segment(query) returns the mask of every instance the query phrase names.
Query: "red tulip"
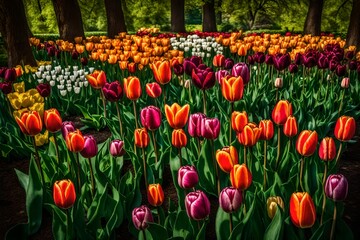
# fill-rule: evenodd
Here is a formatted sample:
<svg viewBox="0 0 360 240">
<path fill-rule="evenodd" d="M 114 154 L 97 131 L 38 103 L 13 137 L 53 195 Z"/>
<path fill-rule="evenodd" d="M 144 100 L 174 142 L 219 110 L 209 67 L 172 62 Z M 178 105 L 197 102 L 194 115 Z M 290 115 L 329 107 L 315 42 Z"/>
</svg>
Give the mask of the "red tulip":
<svg viewBox="0 0 360 240">
<path fill-rule="evenodd" d="M 353 137 L 355 133 L 356 125 L 355 121 L 353 117 L 346 116 L 342 116 L 337 120 L 334 132 L 335 137 L 340 141 L 347 141 L 353 138 Z"/>
<path fill-rule="evenodd" d="M 315 152 L 318 140 L 318 135 L 316 131 L 304 130 L 299 134 L 299 135 L 296 142 L 296 149 L 300 155 L 305 156 L 310 156 Z"/>
<path fill-rule="evenodd" d="M 290 202 L 290 218 L 292 222 L 296 227 L 303 228 L 309 228 L 313 226 L 315 222 L 316 218 L 316 212 L 315 208 L 314 203 L 310 195 L 306 192 L 296 192 L 291 195 Z"/>
<path fill-rule="evenodd" d="M 162 205 L 162 204 L 164 200 L 164 193 L 162 188 L 160 184 L 149 184 L 148 187 L 147 192 L 147 196 L 149 204 L 155 207 Z"/>
<path fill-rule="evenodd" d="M 104 71 L 95 70 L 92 74 L 87 75 L 86 77 L 89 83 L 92 87 L 96 89 L 100 89 L 105 85 L 106 81 L 106 75 Z"/>
<path fill-rule="evenodd" d="M 245 190 L 250 187 L 250 186 L 252 182 L 252 175 L 250 171 L 245 164 L 235 164 L 232 169 L 230 173 L 230 177 L 231 185 L 235 188 L 242 190 Z"/>
<path fill-rule="evenodd" d="M 146 93 L 152 98 L 157 98 L 161 95 L 162 91 L 162 90 L 159 84 L 155 82 L 151 82 L 153 83 L 147 83 L 146 86 Z"/>
<path fill-rule="evenodd" d="M 67 179 L 68 180 L 63 180 L 57 181 L 54 183 L 53 190 L 53 197 L 55 205 L 63 209 L 67 209 L 73 206 L 75 202 L 76 198 L 75 188 L 73 183 L 71 180 Z"/>
<path fill-rule="evenodd" d="M 275 124 L 280 125 L 284 125 L 288 117 L 288 116 L 292 115 L 292 111 L 293 112 L 291 103 L 286 100 L 280 100 L 275 106 L 272 112 L 272 118 Z"/>
<path fill-rule="evenodd" d="M 262 131 L 263 130 L 254 123 L 248 123 L 244 128 L 242 132 L 237 134 L 238 141 L 243 145 L 247 147 L 251 147 L 255 145 L 259 139 Z"/>
<path fill-rule="evenodd" d="M 20 118 L 16 117 L 16 121 L 20 128 L 23 133 L 27 135 L 34 136 L 41 132 L 42 128 L 42 121 L 40 116 L 38 112 L 36 111 L 26 111 L 22 113 Z"/>
<path fill-rule="evenodd" d="M 48 131 L 53 133 L 59 131 L 62 127 L 62 119 L 57 109 L 53 108 L 49 109 L 44 111 L 44 122 L 45 126 Z"/>
<path fill-rule="evenodd" d="M 261 129 L 261 130 L 260 140 L 269 140 L 273 137 L 274 133 L 274 129 L 273 122 L 270 120 L 261 120 L 259 124 L 259 126 Z"/>
<path fill-rule="evenodd" d="M 78 129 L 76 130 L 68 133 L 66 137 L 66 144 L 69 151 L 74 152 L 79 152 L 82 150 L 83 150 L 85 142 L 84 138 L 80 130 Z"/>
<path fill-rule="evenodd" d="M 330 161 L 334 159 L 336 155 L 336 148 L 334 139 L 330 137 L 326 137 L 320 142 L 319 151 L 319 156 L 321 160 L 326 161 Z"/>
<path fill-rule="evenodd" d="M 283 130 L 284 134 L 288 137 L 293 137 L 297 134 L 298 130 L 297 121 L 295 117 L 293 116 L 289 116 L 286 121 L 284 125 Z"/>
<path fill-rule="evenodd" d="M 225 147 L 216 151 L 216 159 L 221 170 L 225 172 L 230 173 L 230 172 L 235 164 L 238 164 L 238 153 L 235 147 L 231 146 L 229 147 Z"/>
</svg>

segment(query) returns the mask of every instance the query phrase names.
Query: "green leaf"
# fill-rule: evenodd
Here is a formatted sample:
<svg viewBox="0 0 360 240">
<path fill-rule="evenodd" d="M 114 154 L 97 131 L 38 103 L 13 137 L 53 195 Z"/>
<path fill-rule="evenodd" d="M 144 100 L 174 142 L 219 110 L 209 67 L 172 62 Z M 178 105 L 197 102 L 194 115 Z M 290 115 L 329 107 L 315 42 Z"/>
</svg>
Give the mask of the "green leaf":
<svg viewBox="0 0 360 240">
<path fill-rule="evenodd" d="M 25 191 L 26 194 L 28 183 L 29 185 L 29 175 L 26 174 L 16 169 L 15 168 L 15 172 L 17 176 L 21 186 Z"/>
<path fill-rule="evenodd" d="M 155 223 L 149 223 L 149 227 L 146 229 L 151 235 L 153 239 L 160 240 L 164 240 L 168 239 L 168 235 L 166 230 L 162 225 Z"/>
<path fill-rule="evenodd" d="M 190 240 L 194 238 L 193 235 L 193 231 L 191 223 L 189 218 L 185 210 L 180 210 L 182 211 L 179 211 L 176 219 L 173 231 L 173 236 L 176 237 L 183 237 L 183 239 L 188 239 Z"/>
<path fill-rule="evenodd" d="M 218 240 L 227 239 L 228 239 L 229 235 L 230 235 L 229 220 L 229 213 L 227 213 L 224 211 L 223 211 L 221 207 L 219 207 L 217 213 L 215 223 L 216 236 Z"/>
<path fill-rule="evenodd" d="M 196 237 L 196 240 L 201 240 L 205 239 L 206 225 L 207 227 L 208 221 L 205 220 L 205 222 L 204 220 L 201 228 Z"/>
<path fill-rule="evenodd" d="M 283 213 L 281 208 L 279 207 L 278 207 L 275 215 L 265 232 L 264 237 L 264 239 L 274 239 L 272 240 L 278 239 L 282 239 L 283 231 Z"/>
</svg>

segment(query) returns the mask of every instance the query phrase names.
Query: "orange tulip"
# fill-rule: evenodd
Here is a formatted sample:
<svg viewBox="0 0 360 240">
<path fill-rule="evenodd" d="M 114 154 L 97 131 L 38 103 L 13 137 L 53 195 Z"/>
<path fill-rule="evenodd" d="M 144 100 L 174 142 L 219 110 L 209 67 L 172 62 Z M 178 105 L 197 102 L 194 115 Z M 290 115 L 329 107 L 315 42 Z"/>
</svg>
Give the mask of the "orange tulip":
<svg viewBox="0 0 360 240">
<path fill-rule="evenodd" d="M 230 172 L 235 164 L 238 164 L 238 153 L 235 147 L 231 146 L 227 147 L 223 147 L 220 151 L 220 149 L 216 151 L 216 159 L 221 170 L 225 172 L 230 173 Z"/>
<path fill-rule="evenodd" d="M 41 132 L 42 128 L 42 121 L 40 116 L 38 112 L 36 111 L 26 111 L 22 113 L 20 118 L 16 117 L 16 121 L 20 128 L 23 133 L 27 135 L 34 136 Z"/>
<path fill-rule="evenodd" d="M 132 62 L 130 64 L 129 62 L 127 66 L 129 73 L 135 73 L 136 71 L 136 63 Z"/>
<path fill-rule="evenodd" d="M 122 70 L 126 70 L 128 67 L 128 61 L 119 61 L 119 68 Z"/>
<path fill-rule="evenodd" d="M 297 121 L 295 117 L 291 115 L 287 118 L 287 119 L 284 125 L 283 130 L 284 134 L 288 137 L 293 137 L 297 134 L 298 130 Z"/>
<path fill-rule="evenodd" d="M 244 127 L 248 124 L 248 117 L 246 112 L 245 111 L 241 112 L 235 111 L 232 114 L 231 119 L 231 123 L 232 129 L 236 131 L 238 133 L 242 132 Z"/>
<path fill-rule="evenodd" d="M 230 173 L 230 182 L 231 180 L 232 187 L 242 190 L 246 190 L 251 185 L 252 181 L 252 175 L 251 173 L 245 164 L 235 164 L 232 169 Z"/>
<path fill-rule="evenodd" d="M 172 145 L 177 148 L 181 148 L 186 146 L 187 142 L 187 137 L 185 131 L 182 129 L 174 129 L 172 133 Z"/>
<path fill-rule="evenodd" d="M 225 56 L 221 54 L 218 54 L 214 56 L 213 61 L 213 66 L 216 67 L 224 67 L 225 63 Z"/>
<path fill-rule="evenodd" d="M 355 121 L 353 117 L 346 116 L 342 116 L 337 120 L 334 132 L 335 137 L 340 141 L 346 141 L 352 139 L 355 133 L 356 125 Z"/>
<path fill-rule="evenodd" d="M 55 181 L 53 188 L 53 198 L 55 205 L 63 209 L 67 209 L 73 206 L 75 202 L 76 198 L 76 194 L 74 185 L 72 181 L 68 179 L 65 180 Z"/>
<path fill-rule="evenodd" d="M 48 131 L 53 133 L 58 131 L 61 129 L 62 125 L 62 120 L 60 114 L 57 109 L 53 108 L 49 109 L 44 111 L 44 122 L 45 126 Z"/>
<path fill-rule="evenodd" d="M 170 126 L 171 127 L 175 129 L 179 129 L 184 127 L 187 122 L 189 114 L 190 107 L 189 104 L 187 104 L 181 107 L 179 104 L 175 103 L 171 106 L 165 104 L 165 112 L 167 120 Z"/>
<path fill-rule="evenodd" d="M 261 127 L 259 127 L 254 123 L 249 123 L 244 127 L 243 131 L 237 134 L 238 141 L 243 145 L 247 147 L 251 147 L 255 145 L 259 139 L 262 131 Z"/>
<path fill-rule="evenodd" d="M 164 193 L 162 188 L 160 184 L 149 184 L 147 191 L 147 196 L 149 204 L 155 207 L 162 205 L 162 204 L 164 200 Z"/>
<path fill-rule="evenodd" d="M 326 137 L 320 142 L 319 151 L 319 156 L 321 160 L 326 161 L 330 161 L 334 159 L 336 155 L 336 148 L 334 139 L 330 137 Z"/>
<path fill-rule="evenodd" d="M 128 99 L 132 100 L 136 100 L 141 97 L 142 92 L 140 80 L 136 77 L 132 76 L 130 76 L 124 79 L 124 91 Z"/>
<path fill-rule="evenodd" d="M 310 195 L 306 192 L 296 192 L 291 195 L 290 202 L 290 218 L 292 222 L 296 227 L 303 228 L 309 228 L 313 226 L 315 222 L 316 218 L 316 212 L 315 208 L 314 203 Z"/>
<path fill-rule="evenodd" d="M 95 70 L 92 74 L 86 75 L 86 77 L 89 83 L 92 87 L 96 89 L 100 89 L 105 85 L 106 81 L 106 75 L 104 71 Z"/>
<path fill-rule="evenodd" d="M 85 142 L 84 138 L 80 130 L 78 129 L 73 132 L 69 132 L 66 137 L 66 144 L 69 151 L 74 152 L 79 152 L 82 150 L 83 150 Z"/>
<path fill-rule="evenodd" d="M 299 135 L 296 142 L 296 149 L 300 155 L 301 154 L 303 156 L 310 156 L 315 152 L 318 140 L 318 135 L 316 131 L 304 130 L 299 134 Z"/>
<path fill-rule="evenodd" d="M 273 137 L 274 133 L 274 129 L 273 122 L 270 120 L 261 120 L 259 124 L 259 127 L 262 129 L 260 137 L 260 140 L 269 140 Z"/>
<path fill-rule="evenodd" d="M 221 88 L 223 97 L 227 100 L 231 102 L 237 101 L 241 99 L 243 97 L 243 93 L 244 87 L 243 80 L 241 76 L 236 77 L 228 75 L 228 76 L 222 78 L 221 83 Z"/>
<path fill-rule="evenodd" d="M 291 103 L 286 100 L 280 100 L 275 106 L 272 112 L 272 118 L 275 124 L 280 125 L 281 125 L 285 124 L 286 120 L 287 120 L 288 116 L 292 115 L 292 107 Z"/>
<path fill-rule="evenodd" d="M 166 60 L 167 61 L 157 61 L 156 63 L 150 64 L 150 68 L 152 69 L 154 76 L 155 79 L 158 83 L 163 85 L 168 83 L 169 82 L 170 82 L 172 74 L 171 69 L 170 62 Z"/>
<path fill-rule="evenodd" d="M 140 148 L 144 148 L 148 146 L 150 140 L 149 137 L 148 133 L 146 129 L 147 128 L 137 128 L 139 129 L 135 129 L 134 136 L 135 141 L 135 145 Z"/>
</svg>

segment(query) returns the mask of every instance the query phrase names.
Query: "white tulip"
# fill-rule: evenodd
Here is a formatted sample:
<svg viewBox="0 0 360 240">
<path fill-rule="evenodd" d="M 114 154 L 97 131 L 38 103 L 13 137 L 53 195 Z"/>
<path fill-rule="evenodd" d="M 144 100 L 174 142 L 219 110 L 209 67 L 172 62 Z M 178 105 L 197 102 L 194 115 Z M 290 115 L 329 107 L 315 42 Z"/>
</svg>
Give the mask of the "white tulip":
<svg viewBox="0 0 360 240">
<path fill-rule="evenodd" d="M 55 86 L 55 81 L 53 80 L 50 81 L 50 86 L 53 86 L 51 87 Z"/>
<path fill-rule="evenodd" d="M 81 87 L 74 87 L 74 92 L 75 94 L 79 94 L 81 89 L 79 88 Z"/>
<path fill-rule="evenodd" d="M 45 81 L 43 79 L 39 79 L 37 80 L 39 84 L 41 84 Z"/>
<path fill-rule="evenodd" d="M 61 97 L 62 96 L 66 96 L 67 92 L 66 90 L 60 90 Z"/>
</svg>

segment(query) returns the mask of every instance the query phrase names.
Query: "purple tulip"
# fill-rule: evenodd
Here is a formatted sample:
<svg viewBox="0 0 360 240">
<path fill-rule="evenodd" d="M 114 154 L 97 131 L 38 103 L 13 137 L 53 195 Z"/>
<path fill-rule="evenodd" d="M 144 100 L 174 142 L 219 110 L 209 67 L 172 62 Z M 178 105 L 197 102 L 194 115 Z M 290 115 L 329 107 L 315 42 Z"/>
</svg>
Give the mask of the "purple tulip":
<svg viewBox="0 0 360 240">
<path fill-rule="evenodd" d="M 192 56 L 190 59 L 191 62 L 195 64 L 195 66 L 198 66 L 203 63 L 202 58 L 198 56 Z"/>
<path fill-rule="evenodd" d="M 330 175 L 329 175 L 326 181 L 325 188 L 325 192 L 326 196 L 334 201 L 342 201 L 346 198 L 348 191 L 348 182 L 346 178 L 341 174 L 332 174 Z"/>
<path fill-rule="evenodd" d="M 55 56 L 56 49 L 55 46 L 50 46 L 46 49 L 48 57 L 52 57 Z"/>
<path fill-rule="evenodd" d="M 330 60 L 329 64 L 329 68 L 331 71 L 335 71 L 339 63 L 338 62 L 334 60 Z"/>
<path fill-rule="evenodd" d="M 249 82 L 250 78 L 250 73 L 248 65 L 244 63 L 240 62 L 240 63 L 235 64 L 232 69 L 231 74 L 232 75 L 236 77 L 241 76 L 243 80 L 243 83 L 246 84 Z"/>
<path fill-rule="evenodd" d="M 185 59 L 183 64 L 184 66 L 184 70 L 187 75 L 192 75 L 192 73 L 193 69 L 197 68 L 202 62 L 202 60 L 201 58 L 196 56 L 192 56 L 191 58 L 187 58 Z"/>
<path fill-rule="evenodd" d="M 357 68 L 357 62 L 354 60 L 352 60 L 348 62 L 348 66 L 349 70 L 356 70 Z"/>
<path fill-rule="evenodd" d="M 285 69 L 290 65 L 291 61 L 290 55 L 287 52 L 287 54 L 275 56 L 277 57 L 274 60 L 274 66 L 276 70 L 281 71 Z"/>
<path fill-rule="evenodd" d="M 341 65 L 340 63 L 337 67 L 335 72 L 338 77 L 343 77 L 346 73 L 346 65 Z"/>
<path fill-rule="evenodd" d="M 355 55 L 354 51 L 347 51 L 347 53 L 345 55 L 346 58 L 350 60 L 351 59 L 353 59 Z"/>
<path fill-rule="evenodd" d="M 258 52 L 254 54 L 254 58 L 255 62 L 260 63 L 260 64 L 264 62 L 265 60 L 265 54 L 262 52 Z"/>
<path fill-rule="evenodd" d="M 193 166 L 186 165 L 179 168 L 178 173 L 178 183 L 181 188 L 188 189 L 195 187 L 199 180 L 198 174 L 196 168 Z"/>
<path fill-rule="evenodd" d="M 267 54 L 265 57 L 265 63 L 268 65 L 273 65 L 274 63 L 274 56 L 270 54 Z"/>
<path fill-rule="evenodd" d="M 240 190 L 232 187 L 225 187 L 221 192 L 219 196 L 219 204 L 220 206 L 225 212 L 230 213 L 231 213 L 238 210 L 240 208 L 242 201 L 242 194 Z"/>
<path fill-rule="evenodd" d="M 188 131 L 190 136 L 193 137 L 201 137 L 201 129 L 202 119 L 206 117 L 206 115 L 202 113 L 193 113 L 195 114 L 191 114 L 188 121 Z"/>
<path fill-rule="evenodd" d="M 88 58 L 86 57 L 82 57 L 80 60 L 82 65 L 85 66 L 88 64 Z"/>
<path fill-rule="evenodd" d="M 43 97 L 44 97 L 44 98 L 49 96 L 51 92 L 51 88 L 50 84 L 46 83 L 40 83 L 42 84 L 38 84 L 36 87 L 37 90 L 39 94 Z"/>
<path fill-rule="evenodd" d="M 1 91 L 5 94 L 8 94 L 12 92 L 13 91 L 12 84 L 11 82 L 2 82 L 1 84 L 0 82 L 0 87 Z"/>
<path fill-rule="evenodd" d="M 310 54 L 307 54 L 302 56 L 302 61 L 305 67 L 310 68 L 314 67 L 316 64 L 317 63 L 315 58 Z"/>
<path fill-rule="evenodd" d="M 298 65 L 294 64 L 296 63 L 291 63 L 293 64 L 290 64 L 288 68 L 290 73 L 297 73 L 298 71 Z"/>
<path fill-rule="evenodd" d="M 254 57 L 255 56 L 249 55 L 248 54 L 247 61 L 249 65 L 254 65 L 255 62 Z"/>
<path fill-rule="evenodd" d="M 183 75 L 184 71 L 184 67 L 183 64 L 175 64 L 173 67 L 175 75 L 179 76 Z"/>
<path fill-rule="evenodd" d="M 66 137 L 70 132 L 74 132 L 76 128 L 75 127 L 74 123 L 70 121 L 64 121 L 62 124 L 62 125 L 61 129 L 63 138 L 66 139 Z"/>
<path fill-rule="evenodd" d="M 5 72 L 4 77 L 5 81 L 10 82 L 14 82 L 16 79 L 16 70 L 13 68 L 9 68 L 5 70 Z"/>
<path fill-rule="evenodd" d="M 213 71 L 202 70 L 198 68 L 194 68 L 192 72 L 192 81 L 195 86 L 202 90 L 205 90 L 211 88 L 215 85 L 215 75 Z"/>
<path fill-rule="evenodd" d="M 160 109 L 154 106 L 150 105 L 142 109 L 140 113 L 141 121 L 142 125 L 147 129 L 153 131 L 151 130 L 155 130 L 159 128 L 161 123 L 161 113 Z"/>
<path fill-rule="evenodd" d="M 215 139 L 219 136 L 220 130 L 220 123 L 219 119 L 215 118 L 210 118 L 206 117 L 202 119 L 201 126 L 201 136 L 207 139 Z"/>
<path fill-rule="evenodd" d="M 0 67 L 0 78 L 4 78 L 5 77 L 5 73 L 7 69 L 6 67 Z"/>
<path fill-rule="evenodd" d="M 79 55 L 79 54 L 76 50 L 72 52 L 72 59 L 74 60 L 78 59 Z"/>
<path fill-rule="evenodd" d="M 123 94 L 123 90 L 119 81 L 115 81 L 110 83 L 106 82 L 103 88 L 102 88 L 104 95 L 107 100 L 111 102 L 115 102 L 122 98 Z"/>
<path fill-rule="evenodd" d="M 231 70 L 234 65 L 234 60 L 230 58 L 226 58 L 225 61 L 225 63 L 224 68 L 228 70 L 229 70 L 230 68 Z"/>
<path fill-rule="evenodd" d="M 153 218 L 151 211 L 147 206 L 143 205 L 139 207 L 132 210 L 132 220 L 135 227 L 136 228 L 139 230 L 143 230 L 147 228 L 149 222 L 153 222 L 154 221 Z"/>
<path fill-rule="evenodd" d="M 115 157 L 119 157 L 124 155 L 125 153 L 125 151 L 123 147 L 124 147 L 124 141 L 117 139 L 116 139 L 112 141 L 110 145 L 110 154 Z"/>
<path fill-rule="evenodd" d="M 300 53 L 296 53 L 294 63 L 297 65 L 301 65 L 303 63 L 302 58 L 302 54 Z"/>
<path fill-rule="evenodd" d="M 197 220 L 201 220 L 207 218 L 210 213 L 210 203 L 207 197 L 204 192 L 198 190 L 194 192 L 190 192 L 190 193 L 186 195 L 185 202 L 186 211 L 188 215 L 191 219 Z"/>
<path fill-rule="evenodd" d="M 325 54 L 321 54 L 319 58 L 318 57 L 317 65 L 319 69 L 324 69 L 328 68 L 329 64 L 329 61 L 326 55 Z"/>
<path fill-rule="evenodd" d="M 79 153 L 85 158 L 91 158 L 97 155 L 98 149 L 98 147 L 95 138 L 91 135 L 87 135 L 89 136 L 84 136 L 84 147 L 82 151 Z"/>
<path fill-rule="evenodd" d="M 222 78 L 228 75 L 230 75 L 229 71 L 225 70 L 217 70 L 219 71 L 215 72 L 215 78 L 220 85 L 221 85 L 221 82 Z"/>
</svg>

